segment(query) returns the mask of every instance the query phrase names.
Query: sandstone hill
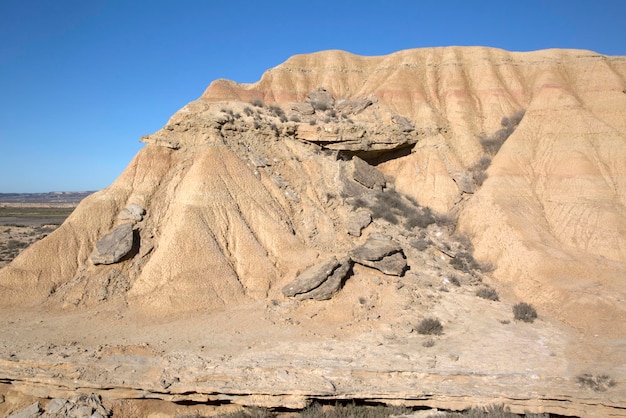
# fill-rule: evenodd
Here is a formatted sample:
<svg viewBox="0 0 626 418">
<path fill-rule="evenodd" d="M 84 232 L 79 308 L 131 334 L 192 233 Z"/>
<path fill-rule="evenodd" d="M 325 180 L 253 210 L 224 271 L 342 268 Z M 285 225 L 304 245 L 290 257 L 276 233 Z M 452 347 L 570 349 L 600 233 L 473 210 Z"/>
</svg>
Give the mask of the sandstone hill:
<svg viewBox="0 0 626 418">
<path fill-rule="evenodd" d="M 610 57 L 580 50 L 547 50 L 521 54 L 486 48 L 453 47 L 409 50 L 381 57 L 363 57 L 336 50 L 297 56 L 270 70 L 254 85 L 215 80 L 199 99 L 180 109 L 160 131 L 142 138 L 146 145 L 111 186 L 86 198 L 60 228 L 25 251 L 1 271 L 0 380 L 16 390 L 40 397 L 69 396 L 75 392 L 97 392 L 110 401 L 123 398 L 301 407 L 312 399 L 355 399 L 459 409 L 498 401 L 514 409 L 579 416 L 626 416 L 626 281 L 626 57 Z M 512 307 L 520 302 L 530 303 L 539 314 L 534 323 L 514 319 Z M 430 334 L 419 326 L 429 318 L 444 326 Z"/>
</svg>

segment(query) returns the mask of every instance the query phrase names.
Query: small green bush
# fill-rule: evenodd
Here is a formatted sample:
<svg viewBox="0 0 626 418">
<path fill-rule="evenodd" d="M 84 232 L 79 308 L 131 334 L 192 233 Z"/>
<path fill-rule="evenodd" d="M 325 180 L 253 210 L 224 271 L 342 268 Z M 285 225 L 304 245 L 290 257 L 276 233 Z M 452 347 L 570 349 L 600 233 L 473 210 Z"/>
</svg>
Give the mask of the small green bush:
<svg viewBox="0 0 626 418">
<path fill-rule="evenodd" d="M 435 318 L 424 318 L 417 326 L 416 330 L 419 334 L 426 335 L 438 335 L 442 334 L 443 330 L 443 326 L 439 320 Z"/>
<path fill-rule="evenodd" d="M 514 319 L 519 320 L 526 322 L 532 323 L 537 317 L 537 313 L 533 306 L 525 302 L 521 302 L 513 306 Z"/>
</svg>

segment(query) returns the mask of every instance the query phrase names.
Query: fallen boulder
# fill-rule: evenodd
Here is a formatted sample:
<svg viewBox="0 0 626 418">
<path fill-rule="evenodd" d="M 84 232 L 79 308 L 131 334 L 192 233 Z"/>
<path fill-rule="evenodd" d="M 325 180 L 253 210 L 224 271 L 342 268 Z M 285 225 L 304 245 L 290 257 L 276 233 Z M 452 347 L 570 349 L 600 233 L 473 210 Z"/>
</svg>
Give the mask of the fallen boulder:
<svg viewBox="0 0 626 418">
<path fill-rule="evenodd" d="M 364 244 L 354 249 L 350 254 L 351 259 L 356 263 L 379 270 L 383 273 L 389 275 L 401 276 L 407 268 L 407 263 L 402 248 L 399 243 L 392 239 L 382 235 L 377 234 L 371 236 Z"/>
<path fill-rule="evenodd" d="M 306 299 L 327 300 L 342 287 L 344 280 L 352 265 L 350 258 L 346 257 L 340 261 L 334 256 L 329 259 L 321 262 L 310 267 L 299 275 L 282 289 L 283 294 L 289 297 L 296 297 L 299 299 Z"/>
<path fill-rule="evenodd" d="M 373 261 L 367 260 L 362 260 L 358 261 L 359 264 L 376 269 L 387 275 L 398 276 L 402 276 L 407 268 L 407 262 L 405 257 L 402 252 L 398 252 L 382 258 L 382 259 Z M 357 262 L 356 260 L 353 261 Z"/>
<path fill-rule="evenodd" d="M 339 266 L 334 270 L 330 276 L 317 287 L 305 293 L 296 295 L 296 298 L 301 299 L 328 300 L 338 291 L 342 288 L 345 279 L 352 266 L 352 262 L 350 257 L 345 257 L 339 261 Z"/>
<path fill-rule="evenodd" d="M 133 247 L 134 241 L 133 223 L 126 223 L 119 226 L 107 234 L 98 241 L 95 248 L 90 257 L 91 261 L 96 265 L 101 264 L 115 264 L 129 254 Z"/>
<path fill-rule="evenodd" d="M 309 292 L 309 291 L 318 287 L 325 281 L 340 264 L 336 257 L 332 256 L 330 259 L 323 261 L 308 268 L 282 289 L 283 294 L 289 297 L 293 297 L 299 294 Z"/>
<path fill-rule="evenodd" d="M 391 238 L 381 234 L 372 234 L 364 244 L 352 250 L 350 254 L 351 258 L 356 262 L 365 261 L 376 261 L 395 253 L 401 252 L 402 248 L 399 243 Z"/>
</svg>

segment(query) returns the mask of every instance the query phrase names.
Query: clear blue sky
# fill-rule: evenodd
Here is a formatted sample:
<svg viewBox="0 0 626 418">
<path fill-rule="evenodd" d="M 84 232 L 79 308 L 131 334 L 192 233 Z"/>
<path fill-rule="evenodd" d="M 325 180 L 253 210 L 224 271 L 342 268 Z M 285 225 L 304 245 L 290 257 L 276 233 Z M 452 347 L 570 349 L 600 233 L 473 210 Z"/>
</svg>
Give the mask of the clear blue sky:
<svg viewBox="0 0 626 418">
<path fill-rule="evenodd" d="M 98 190 L 111 184 L 142 146 L 138 138 L 161 128 L 172 114 L 187 103 L 199 97 L 213 79 L 226 78 L 241 82 L 256 82 L 266 69 L 272 68 L 293 55 L 338 48 L 361 55 L 381 55 L 408 48 L 459 45 L 480 45 L 520 51 L 554 48 L 590 49 L 606 55 L 626 55 L 626 0 L 598 0 L 436 1 L 432 0 L 392 1 L 294 1 L 126 0 L 3 0 L 0 5 L 0 192 L 33 192 Z"/>
</svg>

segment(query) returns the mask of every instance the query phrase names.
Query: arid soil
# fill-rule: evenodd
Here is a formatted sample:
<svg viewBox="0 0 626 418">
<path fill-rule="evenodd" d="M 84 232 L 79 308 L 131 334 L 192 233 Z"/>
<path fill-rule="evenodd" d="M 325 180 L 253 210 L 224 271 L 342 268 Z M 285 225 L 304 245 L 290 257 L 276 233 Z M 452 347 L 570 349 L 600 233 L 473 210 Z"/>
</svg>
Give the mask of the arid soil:
<svg viewBox="0 0 626 418">
<path fill-rule="evenodd" d="M 68 193 L 64 194 L 18 194 L 0 194 L 0 268 L 12 261 L 24 248 L 48 235 L 57 228 L 69 215 L 84 196 L 84 193 Z M 60 196 L 64 197 L 60 203 Z"/>
<path fill-rule="evenodd" d="M 27 248 L 0 271 L 0 382 L 5 393 L 0 414 L 17 410 L 18 399 L 73 398 L 77 393 L 96 394 L 118 415 L 173 416 L 189 413 L 209 414 L 212 407 L 237 405 L 300 409 L 315 401 L 357 400 L 456 410 L 497 403 L 517 412 L 546 412 L 568 416 L 626 417 L 626 282 L 626 57 L 605 57 L 589 51 L 557 50 L 517 53 L 485 48 L 431 48 L 398 52 L 385 57 L 360 57 L 336 50 L 296 56 L 268 72 L 254 85 L 215 80 L 199 99 L 180 109 L 160 131 L 142 138 L 146 144 L 112 186 L 86 197 L 59 228 Z M 521 303 L 529 303 L 538 315 L 525 321 L 514 313 Z M 147 400 L 170 405 L 157 412 Z"/>
</svg>

